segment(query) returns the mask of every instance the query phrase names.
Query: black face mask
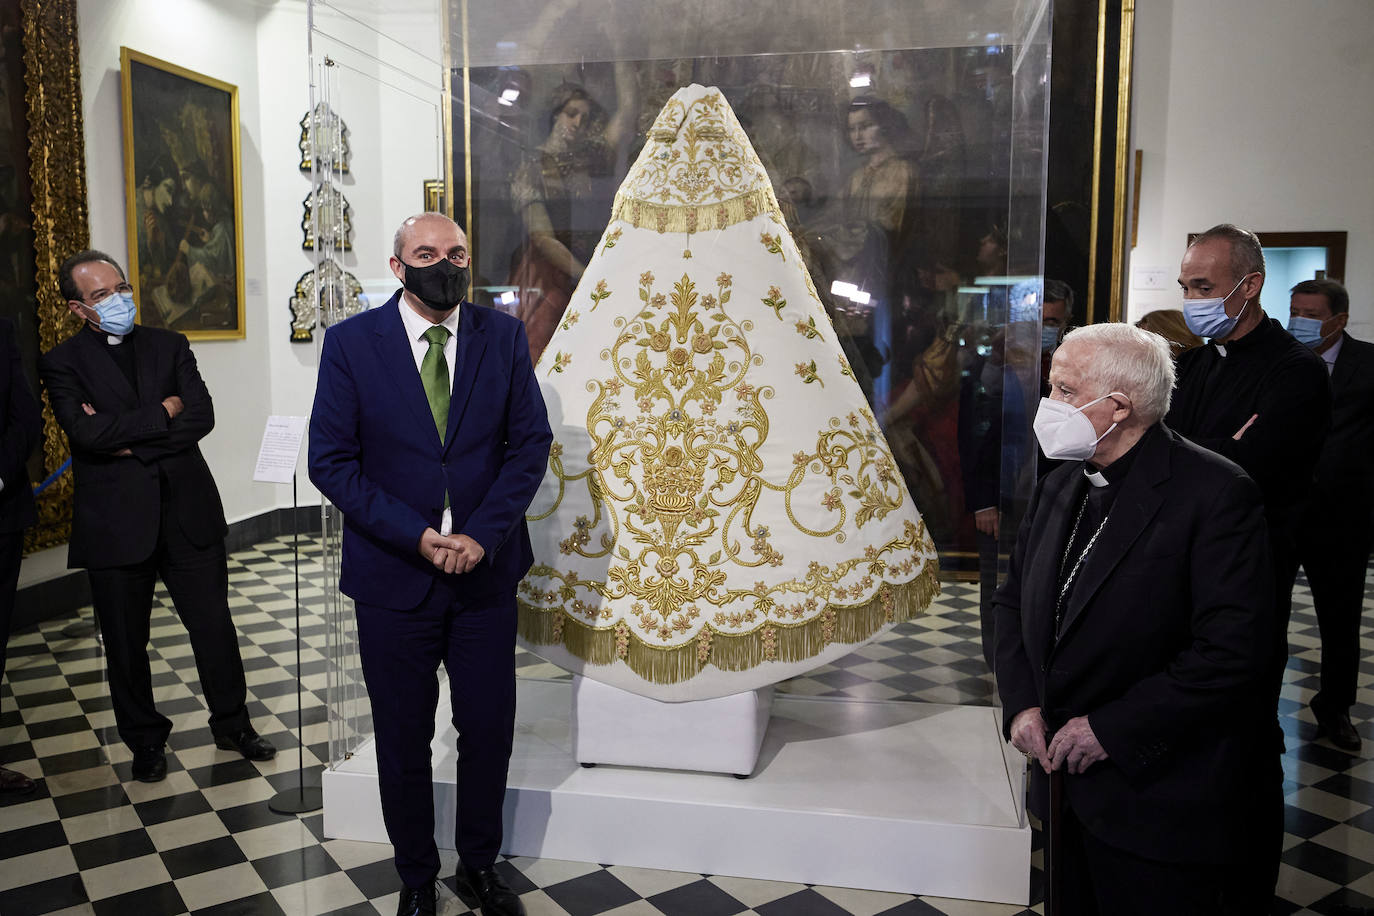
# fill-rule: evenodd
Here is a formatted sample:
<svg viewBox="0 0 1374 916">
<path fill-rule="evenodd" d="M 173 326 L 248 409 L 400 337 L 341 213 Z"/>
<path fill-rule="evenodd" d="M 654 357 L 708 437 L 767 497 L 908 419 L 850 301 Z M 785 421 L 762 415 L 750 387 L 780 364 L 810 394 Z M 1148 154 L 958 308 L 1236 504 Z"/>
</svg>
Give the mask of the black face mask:
<svg viewBox="0 0 1374 916">
<path fill-rule="evenodd" d="M 403 286 L 429 308 L 441 312 L 446 312 L 457 306 L 464 298 L 469 286 L 469 271 L 467 267 L 459 267 L 446 258 L 429 267 L 418 267 L 402 262 L 405 268 Z"/>
</svg>

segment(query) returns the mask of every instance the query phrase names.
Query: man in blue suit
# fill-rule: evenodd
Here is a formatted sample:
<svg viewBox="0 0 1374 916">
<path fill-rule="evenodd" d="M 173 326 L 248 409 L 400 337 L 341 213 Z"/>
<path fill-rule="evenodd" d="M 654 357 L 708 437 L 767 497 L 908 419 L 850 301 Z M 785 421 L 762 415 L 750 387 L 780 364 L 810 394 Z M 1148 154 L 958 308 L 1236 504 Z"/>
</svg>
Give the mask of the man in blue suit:
<svg viewBox="0 0 1374 916">
<path fill-rule="evenodd" d="M 403 286 L 386 304 L 330 328 L 325 336 L 310 430 L 309 477 L 345 516 L 340 589 L 355 600 L 362 667 L 371 700 L 383 814 L 403 888 L 398 914 L 434 914 L 440 862 L 435 842 L 430 753 L 438 696 L 437 665 L 447 669 L 459 753 L 456 845 L 461 859 L 457 880 L 478 899 L 485 916 L 525 914 L 522 904 L 493 867 L 502 841 L 502 809 L 515 714 L 514 647 L 517 617 L 515 588 L 533 561 L 524 515 L 546 468 L 552 436 L 521 323 L 515 319 L 465 302 L 470 257 L 464 232 L 449 218 L 431 212 L 407 219 L 397 231 L 390 268 Z"/>
</svg>

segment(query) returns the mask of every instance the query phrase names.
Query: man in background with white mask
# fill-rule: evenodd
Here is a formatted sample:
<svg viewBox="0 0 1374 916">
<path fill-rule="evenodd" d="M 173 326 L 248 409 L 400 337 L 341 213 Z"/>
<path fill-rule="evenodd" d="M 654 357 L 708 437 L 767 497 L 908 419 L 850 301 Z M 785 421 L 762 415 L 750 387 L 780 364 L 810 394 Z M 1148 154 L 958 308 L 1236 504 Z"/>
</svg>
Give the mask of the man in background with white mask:
<svg viewBox="0 0 1374 916">
<path fill-rule="evenodd" d="M 1237 788 L 1236 773 L 1253 763 L 1270 710 L 1263 684 L 1273 625 L 1261 494 L 1238 466 L 1181 438 L 1160 422 L 1170 403 L 1175 371 L 1166 340 L 1125 324 L 1095 324 L 1069 332 L 1053 357 L 1050 397 L 1042 400 L 1033 427 L 1044 453 L 1065 462 L 1040 482 L 1021 527 L 1006 581 L 995 596 L 997 678 L 1007 738 L 1031 760 L 1031 811 L 1055 819 L 1063 838 L 1055 875 L 1064 905 L 1063 914 L 1247 914 L 1258 912 L 1230 905 L 1224 877 L 1240 864 L 1249 798 Z M 1048 811 L 1048 773 L 1064 771 L 1063 808 Z"/>
<path fill-rule="evenodd" d="M 1197 236 L 1184 254 L 1179 275 L 1185 319 L 1193 332 L 1211 340 L 1178 356 L 1178 385 L 1167 420 L 1171 429 L 1236 462 L 1256 481 L 1264 498 L 1272 563 L 1267 567 L 1274 598 L 1275 624 L 1268 682 L 1273 756 L 1255 762 L 1246 775 L 1253 783 L 1258 821 L 1252 836 L 1254 872 L 1249 879 L 1254 913 L 1268 913 L 1277 877 L 1283 830 L 1282 768 L 1283 737 L 1277 722 L 1277 703 L 1288 656 L 1287 632 L 1297 557 L 1294 535 L 1299 507 L 1307 495 L 1331 417 L 1330 386 L 1321 360 L 1262 310 L 1259 299 L 1266 275 L 1263 251 L 1255 233 L 1223 223 Z"/>
<path fill-rule="evenodd" d="M 1356 696 L 1366 572 L 1374 539 L 1374 344 L 1355 339 L 1345 332 L 1349 306 L 1348 291 L 1334 279 L 1302 280 L 1291 289 L 1289 331 L 1323 360 L 1329 373 L 1333 397 L 1332 425 L 1318 462 L 1309 499 L 1298 517 L 1296 549 L 1311 588 L 1321 635 L 1321 689 L 1310 702 L 1320 732 L 1343 751 L 1358 752 L 1362 742 L 1348 714 Z"/>
<path fill-rule="evenodd" d="M 57 420 L 70 441 L 75 488 L 68 566 L 88 569 L 93 604 L 104 639 L 112 705 L 119 734 L 132 753 L 131 776 L 140 782 L 160 782 L 167 774 L 164 746 L 173 723 L 155 707 L 147 648 L 155 580 L 161 577 L 189 634 L 216 745 L 251 760 L 271 760 L 276 748 L 253 729 L 247 712 L 245 674 L 227 601 L 226 521 L 217 487 L 197 444 L 214 426 L 213 405 L 185 337 L 177 332 L 135 325 L 136 304 L 122 269 L 109 255 L 88 249 L 68 258 L 59 268 L 59 288 L 71 311 L 85 322 L 83 328 L 44 355 L 38 366 Z"/>
</svg>

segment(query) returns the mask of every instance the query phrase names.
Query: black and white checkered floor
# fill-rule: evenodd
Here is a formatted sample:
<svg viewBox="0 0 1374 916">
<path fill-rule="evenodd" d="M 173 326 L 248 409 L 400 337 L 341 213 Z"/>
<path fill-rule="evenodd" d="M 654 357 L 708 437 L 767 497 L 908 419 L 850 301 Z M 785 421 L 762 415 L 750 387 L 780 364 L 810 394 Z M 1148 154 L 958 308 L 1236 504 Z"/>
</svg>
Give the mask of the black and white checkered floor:
<svg viewBox="0 0 1374 916">
<path fill-rule="evenodd" d="M 233 554 L 229 579 L 256 727 L 282 750 L 271 763 L 251 763 L 215 748 L 206 724 L 192 652 L 160 586 L 152 633 L 153 677 L 160 707 L 173 721 L 166 781 L 150 785 L 130 781 L 129 753 L 115 733 L 100 647 L 92 638 L 68 638 L 62 632 L 71 619 L 50 621 L 10 638 L 8 671 L 0 692 L 0 762 L 40 781 L 36 794 L 0 797 L 0 915 L 42 914 L 366 914 L 395 912 L 397 882 L 388 845 L 323 839 L 321 814 L 277 815 L 265 801 L 297 781 L 293 576 L 289 538 Z M 1374 914 L 1374 655 L 1374 632 L 1365 627 L 1360 699 L 1352 714 L 1366 742 L 1362 756 L 1350 756 L 1315 738 L 1307 702 L 1315 689 L 1319 642 L 1309 594 L 1300 579 L 1290 635 L 1293 650 L 1281 710 L 1290 748 L 1285 760 L 1288 829 L 1276 913 Z M 992 904 L 548 860 L 512 858 L 499 865 L 533 916 L 731 916 L 877 916 L 1006 916 L 1043 910 Z M 948 584 L 932 613 L 835 663 L 787 683 L 782 689 L 815 695 L 987 705 L 993 689 L 978 646 L 977 585 Z M 328 753 L 321 589 L 303 586 L 304 761 L 315 779 Z M 302 582 L 319 583 L 318 542 L 303 543 Z M 560 671 L 523 652 L 517 662 L 524 676 L 562 676 Z M 468 913 L 469 908 L 449 892 L 443 913 Z M 444 871 L 451 883 L 455 859 L 447 852 Z M 1032 875 L 1032 900 L 1038 901 L 1039 872 Z"/>
</svg>

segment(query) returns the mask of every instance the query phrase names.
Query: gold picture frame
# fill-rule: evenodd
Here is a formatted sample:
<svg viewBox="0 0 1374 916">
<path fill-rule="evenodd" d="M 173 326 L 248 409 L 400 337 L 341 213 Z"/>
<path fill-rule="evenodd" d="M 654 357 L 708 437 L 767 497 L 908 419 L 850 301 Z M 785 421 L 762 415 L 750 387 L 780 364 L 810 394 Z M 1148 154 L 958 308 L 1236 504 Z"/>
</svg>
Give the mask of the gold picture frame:
<svg viewBox="0 0 1374 916">
<path fill-rule="evenodd" d="M 83 324 L 71 311 L 58 289 L 58 267 L 68 255 L 89 247 L 87 200 L 76 0 L 33 0 L 22 6 L 23 62 L 23 87 L 15 87 L 26 99 L 28 179 L 32 196 L 32 233 L 37 335 L 35 352 L 26 356 L 26 364 L 80 330 Z M 38 459 L 30 469 L 34 484 L 51 477 L 50 484 L 37 498 L 38 524 L 27 530 L 25 551 L 33 551 L 65 543 L 69 536 L 74 488 L 71 473 L 60 473 L 71 452 L 65 435 L 57 423 L 44 392 L 42 441 Z M 26 126 L 16 121 L 11 127 L 23 131 Z"/>
<path fill-rule="evenodd" d="M 177 330 L 193 340 L 240 339 L 246 337 L 238 87 L 125 47 L 120 47 L 129 257 L 128 278 L 134 289 L 140 324 Z"/>
<path fill-rule="evenodd" d="M 430 179 L 423 182 L 423 202 L 424 212 L 435 212 L 447 214 L 446 201 L 446 179 Z"/>
</svg>

